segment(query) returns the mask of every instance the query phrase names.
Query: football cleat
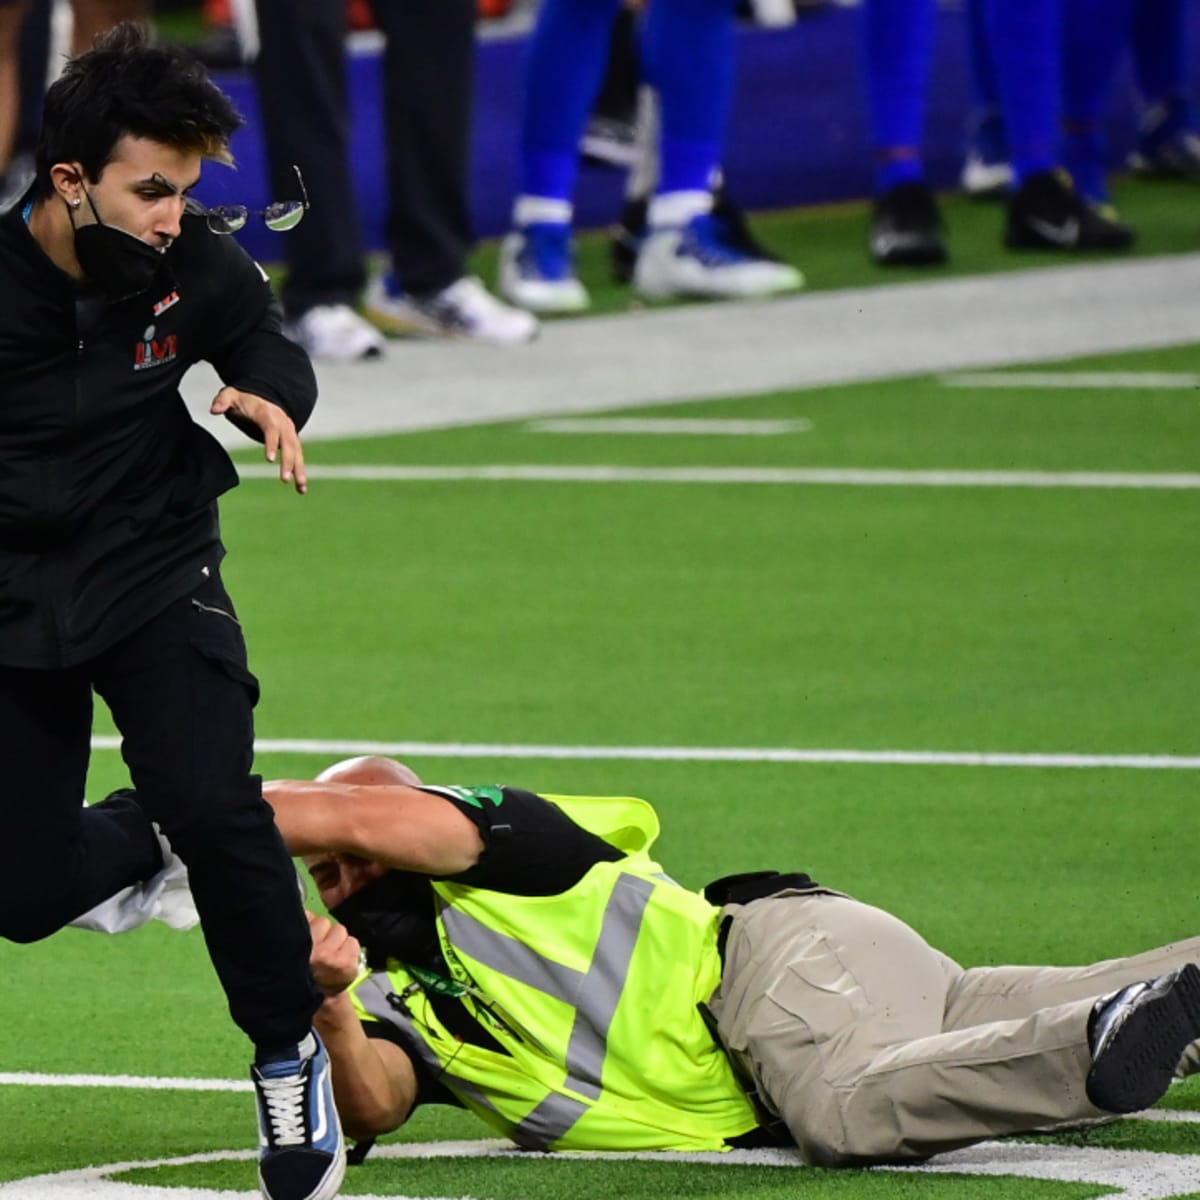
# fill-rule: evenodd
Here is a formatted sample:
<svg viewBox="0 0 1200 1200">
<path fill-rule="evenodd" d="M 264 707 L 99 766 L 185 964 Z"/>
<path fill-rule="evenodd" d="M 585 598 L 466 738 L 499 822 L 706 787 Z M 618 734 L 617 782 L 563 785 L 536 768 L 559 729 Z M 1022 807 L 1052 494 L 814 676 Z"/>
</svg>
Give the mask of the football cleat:
<svg viewBox="0 0 1200 1200">
<path fill-rule="evenodd" d="M 1090 250 L 1118 250 L 1128 248 L 1134 242 L 1135 232 L 1119 221 L 1110 206 L 1088 206 L 1065 171 L 1045 171 L 1030 176 L 1011 197 L 1008 204 L 1005 244 L 1013 249 Z"/>
<path fill-rule="evenodd" d="M 504 297 L 520 307 L 535 312 L 577 312 L 586 309 L 591 300 L 575 272 L 571 230 L 568 225 L 556 223 L 532 223 L 506 236 L 501 247 L 497 288 Z"/>
<path fill-rule="evenodd" d="M 674 297 L 725 298 L 762 297 L 797 289 L 803 285 L 803 276 L 796 268 L 771 258 L 762 258 L 740 247 L 726 226 L 712 212 L 696 216 L 684 226 L 651 230 L 642 245 L 635 264 L 633 280 L 636 289 L 646 298 L 661 299 Z"/>
<path fill-rule="evenodd" d="M 942 222 L 936 199 L 926 182 L 915 180 L 896 185 L 874 199 L 868 239 L 869 250 L 873 260 L 882 265 L 934 265 L 946 262 L 947 252 L 942 233 Z"/>
</svg>

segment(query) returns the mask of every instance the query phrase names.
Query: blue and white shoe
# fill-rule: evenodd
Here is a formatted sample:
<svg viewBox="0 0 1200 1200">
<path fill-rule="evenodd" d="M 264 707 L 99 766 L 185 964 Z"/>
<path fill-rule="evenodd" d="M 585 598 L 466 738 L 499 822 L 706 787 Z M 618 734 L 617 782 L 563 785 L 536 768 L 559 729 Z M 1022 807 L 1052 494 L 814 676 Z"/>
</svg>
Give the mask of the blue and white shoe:
<svg viewBox="0 0 1200 1200">
<path fill-rule="evenodd" d="M 633 285 L 644 296 L 651 299 L 665 299 L 674 297 L 723 298 L 754 298 L 795 290 L 803 285 L 803 275 L 791 265 L 752 254 L 737 245 L 723 224 L 709 212 L 695 217 L 685 226 L 652 230 L 641 247 L 634 269 Z"/>
<path fill-rule="evenodd" d="M 259 1175 L 261 1191 L 266 1200 L 333 1200 L 339 1191 L 346 1169 L 346 1152 L 334 1099 L 328 1053 L 315 1031 L 301 1043 L 293 1057 L 257 1063 L 250 1069 L 256 1094 L 260 1137 Z"/>
<path fill-rule="evenodd" d="M 509 234 L 502 243 L 499 264 L 498 289 L 505 298 L 527 310 L 539 313 L 561 313 L 582 311 L 590 305 L 589 295 L 576 275 L 570 225 L 555 223 L 531 223 Z"/>
</svg>

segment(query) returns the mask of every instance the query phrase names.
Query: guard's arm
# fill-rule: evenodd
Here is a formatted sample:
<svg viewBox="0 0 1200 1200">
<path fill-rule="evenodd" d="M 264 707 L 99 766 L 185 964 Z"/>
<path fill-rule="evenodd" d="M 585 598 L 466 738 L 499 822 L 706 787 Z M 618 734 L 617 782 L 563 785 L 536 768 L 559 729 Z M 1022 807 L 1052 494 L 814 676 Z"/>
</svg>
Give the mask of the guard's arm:
<svg viewBox="0 0 1200 1200">
<path fill-rule="evenodd" d="M 314 978 L 327 997 L 313 1020 L 329 1052 L 336 1105 L 347 1133 L 357 1139 L 372 1137 L 398 1128 L 409 1117 L 417 1098 L 418 1086 L 413 1064 L 401 1048 L 390 1042 L 366 1037 L 349 990 L 359 974 L 360 944 L 341 926 L 323 917 L 308 913 L 313 944 L 311 962 Z"/>
<path fill-rule="evenodd" d="M 457 875 L 475 865 L 486 848 L 477 824 L 441 797 L 401 784 L 365 785 L 327 781 L 271 781 L 264 786 L 264 795 L 275 811 L 276 823 L 292 855 L 331 853 L 356 855 L 394 869 L 439 876 Z"/>
<path fill-rule="evenodd" d="M 417 1079 L 411 1062 L 404 1050 L 390 1041 L 367 1037 L 349 994 L 344 992 L 327 999 L 314 1018 L 314 1024 L 326 1045 L 330 1058 L 335 1099 L 345 1132 L 352 1138 L 362 1139 L 390 1132 L 404 1123 L 412 1111 L 417 1095 Z"/>
</svg>

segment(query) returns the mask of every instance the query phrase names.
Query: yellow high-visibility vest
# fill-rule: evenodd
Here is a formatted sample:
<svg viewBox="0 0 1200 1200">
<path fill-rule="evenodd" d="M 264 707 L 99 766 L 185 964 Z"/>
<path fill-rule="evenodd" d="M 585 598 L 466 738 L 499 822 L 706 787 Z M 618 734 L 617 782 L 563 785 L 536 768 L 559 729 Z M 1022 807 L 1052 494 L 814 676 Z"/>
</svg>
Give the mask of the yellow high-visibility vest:
<svg viewBox="0 0 1200 1200">
<path fill-rule="evenodd" d="M 597 863 L 571 890 L 552 896 L 519 896 L 433 880 L 438 930 L 452 986 L 465 988 L 460 1000 L 506 1053 L 460 1041 L 440 1022 L 416 973 L 400 963 L 364 976 L 354 985 L 353 998 L 363 1019 L 387 1021 L 401 1028 L 441 1083 L 492 1128 L 528 1149 L 714 1150 L 759 1124 L 754 1109 L 697 1009 L 719 984 L 720 964 L 716 943 L 719 909 L 671 880 L 647 854 L 660 829 L 653 808 L 640 799 L 548 796 L 576 822 L 626 853 L 618 862 Z"/>
</svg>

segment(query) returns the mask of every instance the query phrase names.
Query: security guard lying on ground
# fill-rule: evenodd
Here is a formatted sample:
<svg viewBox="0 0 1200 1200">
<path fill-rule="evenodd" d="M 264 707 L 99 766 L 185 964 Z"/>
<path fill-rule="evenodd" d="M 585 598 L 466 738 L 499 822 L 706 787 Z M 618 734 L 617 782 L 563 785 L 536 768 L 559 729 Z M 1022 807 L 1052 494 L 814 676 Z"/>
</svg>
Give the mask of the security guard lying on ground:
<svg viewBox="0 0 1200 1200">
<path fill-rule="evenodd" d="M 520 1146 L 545 1150 L 704 1150 L 774 1141 L 795 1144 L 806 1161 L 827 1166 L 911 1161 L 990 1137 L 1141 1110 L 1161 1097 L 1173 1077 L 1200 1068 L 1200 937 L 1138 955 L 1079 968 L 1015 966 L 963 969 L 895 917 L 798 876 L 733 876 L 695 895 L 673 882 L 649 855 L 659 826 L 651 806 L 631 798 L 543 797 L 511 788 L 425 788 L 408 769 L 389 759 L 368 758 L 339 763 L 313 782 L 276 781 L 265 789 L 288 847 L 303 858 L 336 922 L 311 916 L 314 975 L 327 997 L 315 1021 L 331 1055 L 337 1103 L 347 1132 L 364 1140 L 395 1129 L 423 1102 L 461 1105 Z M 83 919 L 90 927 L 110 927 L 100 912 Z"/>
<path fill-rule="evenodd" d="M 773 1139 L 794 1142 L 805 1160 L 826 1166 L 913 1160 L 986 1138 L 1143 1109 L 1162 1096 L 1175 1073 L 1194 1070 L 1200 1013 L 1200 937 L 1093 966 L 962 968 L 888 914 L 797 876 L 724 880 L 704 898 L 674 883 L 649 854 L 660 827 L 650 805 L 631 798 L 542 797 L 510 788 L 423 788 L 411 771 L 388 759 L 369 758 L 338 764 L 313 783 L 275 782 L 266 791 L 290 850 L 302 856 L 337 923 L 312 917 L 314 974 L 328 997 L 316 1020 L 331 1054 L 337 1100 L 347 1131 L 364 1138 L 396 1129 L 420 1103 L 457 1103 L 521 1146 L 538 1149 L 701 1150 Z M 360 971 L 360 943 L 370 968 Z"/>
</svg>

